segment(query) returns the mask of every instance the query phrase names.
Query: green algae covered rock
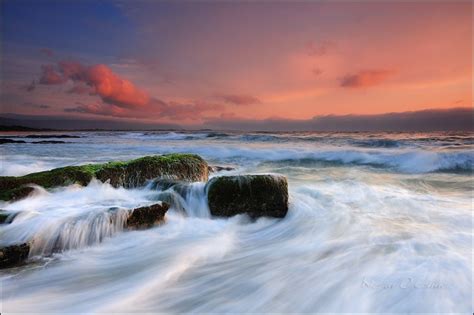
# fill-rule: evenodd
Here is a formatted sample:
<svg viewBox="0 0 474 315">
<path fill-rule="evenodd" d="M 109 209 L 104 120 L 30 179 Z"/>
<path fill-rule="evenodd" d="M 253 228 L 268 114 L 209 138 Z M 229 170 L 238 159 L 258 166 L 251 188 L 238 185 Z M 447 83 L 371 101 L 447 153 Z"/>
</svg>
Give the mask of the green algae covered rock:
<svg viewBox="0 0 474 315">
<path fill-rule="evenodd" d="M 265 216 L 280 218 L 284 218 L 288 210 L 288 184 L 285 176 L 275 175 L 240 175 L 238 176 L 226 176 L 216 177 L 210 180 L 207 185 L 207 192 L 209 207 L 211 214 L 215 216 L 228 217 L 245 213 L 254 218 Z"/>
<path fill-rule="evenodd" d="M 49 188 L 74 184 L 87 185 L 94 177 L 103 182 L 109 181 L 112 186 L 117 187 L 121 186 L 129 188 L 143 186 L 149 179 L 160 178 L 173 179 L 183 181 L 206 181 L 208 178 L 208 165 L 202 158 L 197 155 L 189 154 L 170 154 L 158 156 L 148 156 L 125 162 L 111 162 L 103 164 L 91 164 L 79 166 L 69 166 L 42 172 L 34 173 L 19 177 L 5 176 L 0 176 L 0 200 L 16 200 L 27 196 L 33 189 L 27 186 L 32 184 L 41 186 L 45 188 Z"/>
</svg>

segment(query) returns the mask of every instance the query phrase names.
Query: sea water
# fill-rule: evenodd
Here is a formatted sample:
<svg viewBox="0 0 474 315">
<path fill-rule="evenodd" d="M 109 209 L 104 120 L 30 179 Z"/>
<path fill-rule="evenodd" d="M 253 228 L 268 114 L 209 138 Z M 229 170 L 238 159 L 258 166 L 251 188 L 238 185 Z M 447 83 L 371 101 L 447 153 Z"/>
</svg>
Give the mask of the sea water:
<svg viewBox="0 0 474 315">
<path fill-rule="evenodd" d="M 225 219 L 210 217 L 204 183 L 194 183 L 179 191 L 161 189 L 153 185 L 137 189 L 114 188 L 106 183 L 92 181 L 86 188 L 75 185 L 47 190 L 38 187 L 30 197 L 12 203 L 0 202 L 0 209 L 20 212 L 11 224 L 0 225 L 0 246 L 33 240 L 29 264 L 0 271 L 1 313 L 129 313 L 133 312 L 254 313 L 343 313 L 472 312 L 472 231 L 474 135 L 470 133 L 251 133 L 201 131 L 196 132 L 75 132 L 80 138 L 65 138 L 66 144 L 7 144 L 1 146 L 0 175 L 15 176 L 62 166 L 130 159 L 146 155 L 184 152 L 200 154 L 210 165 L 233 166 L 234 170 L 215 173 L 211 176 L 257 173 L 275 173 L 285 175 L 289 180 L 290 199 L 289 212 L 284 219 L 261 218 L 253 221 L 243 215 Z M 173 207 L 168 211 L 165 223 L 147 230 L 127 231 L 122 228 L 126 210 L 156 203 L 164 193 L 174 195 Z M 19 133 L 18 139 L 33 142 Z"/>
</svg>

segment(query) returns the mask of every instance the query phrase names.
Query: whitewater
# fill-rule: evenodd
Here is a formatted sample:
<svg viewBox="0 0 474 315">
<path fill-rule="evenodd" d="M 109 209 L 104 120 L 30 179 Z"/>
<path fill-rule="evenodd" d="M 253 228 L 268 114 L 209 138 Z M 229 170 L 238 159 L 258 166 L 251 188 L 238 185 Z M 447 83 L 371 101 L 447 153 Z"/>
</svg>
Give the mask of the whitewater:
<svg viewBox="0 0 474 315">
<path fill-rule="evenodd" d="M 107 183 L 93 181 L 86 187 L 75 185 L 48 190 L 38 187 L 28 198 L 14 202 L 0 202 L 0 209 L 19 212 L 11 224 L 0 224 L 0 247 L 33 239 L 29 264 L 0 271 L 0 313 L 134 313 L 138 312 L 193 313 L 472 313 L 472 230 L 474 139 L 473 133 L 262 133 L 219 132 L 203 131 L 67 132 L 80 138 L 61 138 L 62 144 L 31 144 L 35 139 L 25 138 L 25 133 L 5 133 L 0 136 L 28 142 L 1 145 L 0 176 L 16 176 L 63 166 L 131 159 L 147 155 L 173 153 L 197 153 L 211 165 L 233 167 L 210 176 L 269 173 L 282 174 L 288 178 L 290 198 L 288 215 L 283 219 L 261 218 L 253 221 L 244 215 L 224 219 L 212 217 L 208 210 L 204 183 L 187 184 L 179 189 L 150 184 L 140 189 L 114 188 Z M 127 210 L 156 203 L 166 196 L 174 201 L 163 224 L 147 230 L 129 231 L 122 229 Z"/>
</svg>

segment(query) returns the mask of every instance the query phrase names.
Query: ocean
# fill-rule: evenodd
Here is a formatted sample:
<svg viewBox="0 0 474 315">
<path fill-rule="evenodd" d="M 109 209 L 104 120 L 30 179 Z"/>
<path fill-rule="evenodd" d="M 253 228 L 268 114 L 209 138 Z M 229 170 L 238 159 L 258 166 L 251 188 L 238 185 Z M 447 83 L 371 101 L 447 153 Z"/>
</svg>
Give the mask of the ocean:
<svg viewBox="0 0 474 315">
<path fill-rule="evenodd" d="M 0 176 L 16 176 L 63 166 L 130 159 L 147 155 L 171 153 L 197 153 L 211 165 L 234 167 L 211 176 L 270 173 L 281 174 L 288 178 L 290 196 L 289 211 L 284 219 L 261 218 L 253 221 L 243 215 L 225 219 L 211 217 L 207 206 L 204 182 L 190 184 L 186 194 L 176 195 L 185 212 L 171 208 L 164 224 L 147 230 L 123 231 L 120 219 L 111 220 L 107 210 L 113 207 L 128 209 L 155 203 L 159 199 L 160 189 L 150 186 L 138 189 L 113 188 L 110 184 L 93 181 L 86 188 L 75 185 L 48 190 L 39 188 L 29 198 L 9 203 L 0 201 L 0 209 L 22 211 L 13 223 L 0 225 L 0 245 L 12 244 L 21 240 L 34 239 L 30 256 L 42 256 L 23 266 L 0 270 L 1 313 L 117 313 L 150 312 L 179 313 L 421 313 L 472 312 L 473 190 L 474 133 L 254 133 L 206 131 L 172 132 L 164 131 L 102 132 L 65 132 L 80 138 L 62 138 L 63 144 L 12 143 L 1 145 Z M 17 133 L 11 139 L 33 142 L 38 141 Z M 51 255 L 52 249 L 59 246 L 62 251 Z"/>
</svg>

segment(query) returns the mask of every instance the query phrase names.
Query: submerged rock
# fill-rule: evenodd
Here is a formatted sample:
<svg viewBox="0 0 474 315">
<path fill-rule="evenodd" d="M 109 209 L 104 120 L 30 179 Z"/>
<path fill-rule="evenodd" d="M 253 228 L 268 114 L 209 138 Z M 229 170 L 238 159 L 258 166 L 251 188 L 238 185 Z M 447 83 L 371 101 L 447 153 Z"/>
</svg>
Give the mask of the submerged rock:
<svg viewBox="0 0 474 315">
<path fill-rule="evenodd" d="M 6 224 L 11 223 L 14 219 L 19 213 L 20 212 L 15 212 L 3 210 L 0 210 L 0 224 Z"/>
<path fill-rule="evenodd" d="M 0 138 L 0 144 L 17 143 L 26 143 L 25 141 L 21 140 L 16 140 L 5 138 Z"/>
<path fill-rule="evenodd" d="M 27 138 L 40 138 L 44 139 L 51 138 L 82 138 L 79 136 L 75 135 L 57 134 L 43 134 L 41 135 L 28 135 L 24 137 Z"/>
<path fill-rule="evenodd" d="M 111 162 L 103 164 L 91 164 L 79 166 L 70 166 L 42 172 L 34 173 L 19 177 L 5 176 L 0 176 L 0 200 L 7 200 L 18 199 L 27 196 L 33 189 L 24 189 L 25 185 L 34 184 L 47 188 L 67 185 L 76 183 L 82 185 L 87 185 L 94 177 L 103 182 L 109 181 L 112 186 L 116 187 L 123 186 L 128 188 L 143 186 L 149 180 L 156 178 L 165 178 L 184 181 L 206 181 L 208 178 L 208 165 L 202 158 L 197 155 L 189 154 L 168 154 L 170 155 L 152 156 L 148 156 L 125 162 Z"/>
<path fill-rule="evenodd" d="M 30 247 L 29 243 L 22 243 L 24 244 L 5 246 L 7 247 L 0 248 L 0 269 L 14 266 L 22 262 L 28 258 Z"/>
<path fill-rule="evenodd" d="M 70 143 L 68 142 L 58 140 L 45 140 L 41 141 L 31 142 L 33 144 L 61 144 Z"/>
<path fill-rule="evenodd" d="M 166 213 L 169 208 L 169 205 L 165 203 L 162 203 L 149 206 L 142 207 L 131 210 L 129 215 L 125 224 L 127 228 L 138 229 L 151 227 L 157 223 L 163 221 Z"/>
<path fill-rule="evenodd" d="M 226 176 L 216 177 L 210 180 L 207 185 L 209 208 L 212 215 L 217 216 L 229 217 L 239 214 L 247 213 L 250 217 L 255 218 L 265 216 L 281 218 L 285 217 L 288 210 L 288 185 L 285 177 L 277 175 L 242 175 L 238 176 Z"/>
</svg>

